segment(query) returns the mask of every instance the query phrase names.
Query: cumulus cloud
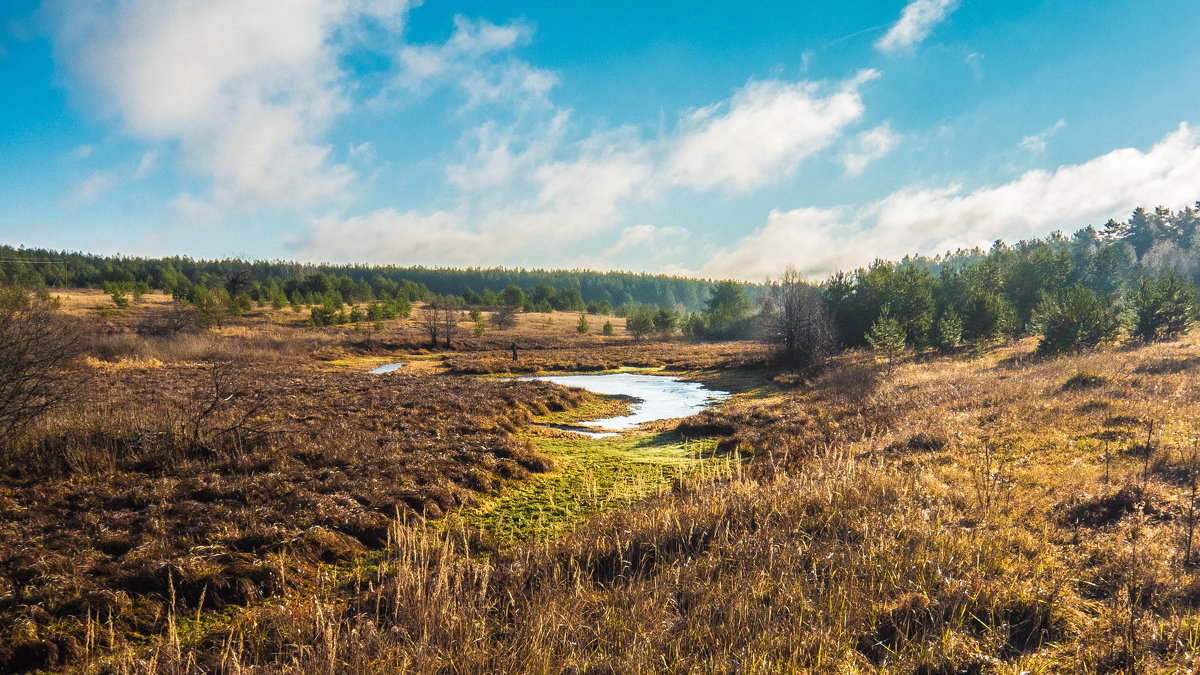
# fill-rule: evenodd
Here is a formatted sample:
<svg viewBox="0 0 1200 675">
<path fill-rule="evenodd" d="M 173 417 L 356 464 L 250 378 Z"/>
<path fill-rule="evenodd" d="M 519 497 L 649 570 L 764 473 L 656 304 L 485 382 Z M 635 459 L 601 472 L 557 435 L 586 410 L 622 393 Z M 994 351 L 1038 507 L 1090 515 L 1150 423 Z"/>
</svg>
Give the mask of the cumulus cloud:
<svg viewBox="0 0 1200 675">
<path fill-rule="evenodd" d="M 683 238 L 687 231 L 629 225 L 629 205 L 654 201 L 673 189 L 746 191 L 787 178 L 806 160 L 836 144 L 865 115 L 861 86 L 880 75 L 869 69 L 844 82 L 752 80 L 726 100 L 683 114 L 659 136 L 631 127 L 593 130 L 573 128 L 571 111 L 550 102 L 557 75 L 516 58 L 512 51 L 532 41 L 533 25 L 519 20 L 500 24 L 456 16 L 450 38 L 434 44 L 405 44 L 400 35 L 411 0 L 101 0 L 86 5 L 52 0 L 56 53 L 89 105 L 119 121 L 129 134 L 152 142 L 133 175 L 137 179 L 151 174 L 165 151 L 181 166 L 211 179 L 210 188 L 179 192 L 170 203 L 185 219 L 218 219 L 230 209 L 280 208 L 324 215 L 308 218 L 308 229 L 289 243 L 293 252 L 312 258 L 476 264 L 479 260 L 526 260 L 534 250 L 551 262 L 568 246 L 608 233 L 616 256 L 648 244 L 637 237 Z M 447 162 L 445 200 L 431 206 L 346 212 L 359 170 L 374 163 L 374 146 L 352 138 L 336 148 L 326 140 L 336 121 L 358 101 L 386 107 L 448 88 L 461 92 L 465 103 L 458 120 L 477 120 L 460 142 L 458 159 Z M 366 85 L 343 70 L 347 58 L 364 49 L 390 63 Z M 864 166 L 888 139 L 863 139 L 857 162 Z M 99 195 L 108 187 L 98 176 L 77 195 Z M 497 105 L 513 115 L 495 114 Z"/>
<path fill-rule="evenodd" d="M 686 114 L 675 130 L 657 138 L 646 139 L 633 127 L 594 131 L 573 141 L 570 111 L 554 108 L 533 125 L 487 122 L 465 134 L 460 147 L 464 159 L 447 166 L 447 181 L 459 190 L 459 206 L 436 212 L 380 209 L 363 216 L 327 216 L 311 223 L 308 233 L 292 242 L 293 250 L 306 257 L 332 256 L 340 260 L 477 265 L 479 260 L 519 259 L 524 264 L 561 264 L 564 248 L 626 225 L 629 205 L 657 200 L 670 188 L 746 190 L 782 179 L 807 158 L 835 143 L 865 113 L 859 88 L 879 74 L 865 70 L 849 80 L 838 84 L 781 81 L 751 82 L 726 101 Z M 687 230 L 644 225 L 624 228 L 613 247 L 578 260 L 601 268 L 609 257 L 643 257 L 657 264 L 666 262 L 659 256 L 643 256 L 636 250 L 653 236 L 660 245 L 670 237 L 681 242 Z M 471 39 L 463 44 L 483 43 L 476 51 L 509 44 L 521 36 L 506 32 L 502 37 Z M 863 151 L 879 153 L 881 130 Z"/>
<path fill-rule="evenodd" d="M 773 81 L 751 82 L 728 101 L 697 110 L 684 120 L 681 135 L 671 143 L 673 147 L 665 163 L 665 173 L 672 182 L 701 190 L 723 187 L 742 192 L 790 175 L 803 160 L 829 147 L 849 125 L 862 119 L 865 109 L 859 89 L 860 85 L 878 77 L 878 71 L 865 70 L 828 96 L 822 96 L 822 85 L 818 83 Z"/>
<path fill-rule="evenodd" d="M 706 275 L 761 279 L 793 264 L 809 277 L 820 277 L 834 271 L 862 266 L 877 257 L 897 258 L 909 253 L 934 254 L 960 248 L 986 246 L 1000 236 L 1017 239 L 1043 235 L 1053 229 L 1070 230 L 1113 217 L 1122 218 L 1138 205 L 1155 204 L 1182 206 L 1196 201 L 1196 176 L 1200 174 L 1200 131 L 1183 123 L 1148 150 L 1120 148 L 1083 163 L 1059 167 L 1056 171 L 1032 170 L 1009 183 L 967 191 L 959 184 L 927 189 L 908 188 L 866 205 L 772 211 L 764 226 L 726 250 L 717 252 L 699 272 Z"/>
<path fill-rule="evenodd" d="M 184 164 L 212 178 L 215 202 L 278 206 L 331 199 L 347 188 L 354 174 L 332 158 L 331 147 L 320 140 L 335 117 L 350 105 L 337 61 L 355 24 L 368 19 L 396 30 L 407 8 L 406 0 L 213 0 L 103 0 L 84 6 L 63 1 L 55 9 L 57 51 L 103 111 L 119 119 L 129 133 L 148 139 L 178 141 Z"/>
<path fill-rule="evenodd" d="M 883 53 L 896 53 L 910 48 L 927 38 L 935 26 L 943 21 L 958 6 L 958 0 L 913 0 L 902 11 L 900 18 L 875 45 Z"/>
<path fill-rule="evenodd" d="M 841 155 L 840 160 L 845 168 L 846 175 L 851 177 L 860 175 L 869 165 L 887 155 L 899 144 L 900 136 L 890 128 L 890 124 L 886 123 L 858 134 Z"/>
</svg>

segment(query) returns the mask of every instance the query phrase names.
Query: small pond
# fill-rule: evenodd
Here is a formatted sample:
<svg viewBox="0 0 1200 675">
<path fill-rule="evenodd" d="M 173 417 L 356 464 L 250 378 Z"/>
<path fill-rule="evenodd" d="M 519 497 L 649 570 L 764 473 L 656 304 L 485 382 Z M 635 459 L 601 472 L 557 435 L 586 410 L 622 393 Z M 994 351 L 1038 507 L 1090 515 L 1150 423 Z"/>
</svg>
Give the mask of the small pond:
<svg viewBox="0 0 1200 675">
<path fill-rule="evenodd" d="M 530 376 L 522 379 L 547 381 L 562 385 L 582 388 L 598 394 L 625 395 L 638 399 L 631 407 L 629 415 L 579 422 L 579 426 L 612 431 L 631 429 L 644 423 L 659 420 L 687 417 L 728 398 L 731 393 L 710 389 L 700 383 L 681 380 L 679 377 L 630 373 L 612 373 L 614 374 Z M 605 436 L 614 434 L 588 434 L 596 436 Z M 570 429 L 582 433 L 587 432 L 579 429 Z"/>
<path fill-rule="evenodd" d="M 401 362 L 397 362 L 393 363 L 389 363 L 381 365 L 369 371 L 370 374 L 382 374 L 392 372 L 398 370 L 405 365 Z"/>
</svg>

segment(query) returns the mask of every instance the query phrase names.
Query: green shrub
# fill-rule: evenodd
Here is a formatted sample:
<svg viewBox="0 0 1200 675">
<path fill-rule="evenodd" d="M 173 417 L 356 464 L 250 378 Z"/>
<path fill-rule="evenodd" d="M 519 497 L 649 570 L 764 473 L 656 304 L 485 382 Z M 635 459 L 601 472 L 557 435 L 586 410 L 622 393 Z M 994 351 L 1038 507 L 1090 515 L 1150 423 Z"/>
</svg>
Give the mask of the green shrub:
<svg viewBox="0 0 1200 675">
<path fill-rule="evenodd" d="M 960 317 L 952 310 L 946 310 L 934 326 L 933 333 L 931 337 L 931 344 L 940 351 L 947 352 L 957 348 L 961 342 L 963 331 L 963 323 Z"/>
<path fill-rule="evenodd" d="M 1194 288 L 1172 271 L 1159 277 L 1141 279 L 1130 297 L 1134 318 L 1133 334 L 1144 341 L 1149 342 L 1172 339 L 1187 332 L 1192 325 L 1196 304 Z"/>
<path fill-rule="evenodd" d="M 1077 286 L 1056 295 L 1047 295 L 1035 310 L 1032 323 L 1042 336 L 1037 350 L 1044 354 L 1058 354 L 1079 351 L 1117 340 L 1123 325 L 1120 311 L 1089 289 Z"/>
</svg>

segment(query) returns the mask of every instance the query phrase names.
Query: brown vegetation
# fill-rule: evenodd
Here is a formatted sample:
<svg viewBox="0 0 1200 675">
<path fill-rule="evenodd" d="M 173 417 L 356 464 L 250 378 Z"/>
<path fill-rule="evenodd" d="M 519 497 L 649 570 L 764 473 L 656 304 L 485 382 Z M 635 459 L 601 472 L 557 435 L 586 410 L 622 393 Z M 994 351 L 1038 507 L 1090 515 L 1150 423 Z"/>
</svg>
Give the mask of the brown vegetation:
<svg viewBox="0 0 1200 675">
<path fill-rule="evenodd" d="M 769 362 L 769 352 L 764 346 L 744 342 L 720 343 L 646 342 L 638 344 L 601 344 L 590 347 L 557 344 L 521 349 L 519 361 L 512 360 L 510 351 L 491 349 L 458 353 L 446 356 L 445 365 L 448 372 L 458 374 L 535 373 L 544 372 L 589 372 L 618 369 L 624 367 L 662 368 L 677 371 L 763 368 Z"/>
<path fill-rule="evenodd" d="M 808 388 L 744 399 L 686 421 L 680 428 L 721 433 L 753 458 L 746 468 L 681 483 L 673 493 L 600 517 L 557 541 L 514 548 L 487 561 L 471 558 L 460 535 L 398 525 L 384 560 L 345 575 L 341 584 L 290 596 L 283 605 L 264 606 L 206 636 L 207 643 L 161 641 L 157 663 L 126 657 L 130 670 L 160 671 L 191 657 L 198 670 L 231 663 L 301 672 L 656 671 L 747 672 L 1161 672 L 1189 668 L 1200 645 L 1200 583 L 1188 552 L 1194 527 L 1195 419 L 1200 401 L 1186 372 L 1147 377 L 1146 365 L 1199 354 L 1196 344 L 1162 345 L 1096 356 L 1036 361 L 1029 341 L 970 360 L 940 359 L 899 364 L 883 377 L 862 355 L 847 355 Z M 1095 386 L 1063 387 L 1080 371 L 1104 378 Z"/>
<path fill-rule="evenodd" d="M 96 378 L 85 400 L 41 421 L 6 459 L 7 474 L 0 482 L 0 640 L 0 671 L 68 663 L 80 654 L 95 623 L 102 621 L 118 642 L 163 630 L 172 610 L 183 612 L 243 605 L 316 581 L 314 564 L 343 560 L 385 543 L 392 519 L 436 515 L 474 500 L 474 494 L 549 467 L 549 461 L 508 433 L 535 414 L 579 404 L 584 394 L 541 383 L 447 379 L 434 385 L 429 378 L 398 373 L 374 379 L 359 373 L 330 373 L 296 364 L 242 362 L 118 368 Z"/>
<path fill-rule="evenodd" d="M 262 362 L 240 371 L 255 387 L 234 384 L 213 397 L 212 369 L 200 364 L 118 366 L 94 394 L 104 405 L 45 420 L 36 430 L 35 456 L 0 489 L 0 607 L 8 667 L 70 663 L 97 672 L 918 672 L 1187 672 L 1200 657 L 1200 577 L 1195 566 L 1200 395 L 1193 385 L 1200 345 L 1192 340 L 1048 360 L 1036 357 L 1033 339 L 968 356 L 909 359 L 881 371 L 868 354 L 846 353 L 808 383 L 782 377 L 677 425 L 683 436 L 719 435 L 729 456 L 750 460 L 680 481 L 671 492 L 604 514 L 559 538 L 478 555 L 472 534 L 388 514 L 438 513 L 545 463 L 507 433 L 534 411 L 573 405 L 578 395 L 537 383 L 400 373 L 366 381 L 361 374 L 322 372 L 291 357 L 272 360 L 253 332 L 203 339 L 252 347 Z M 763 351 L 746 345 L 610 344 L 587 336 L 540 342 L 521 351 L 522 368 L 583 370 L 640 364 L 721 371 L 764 363 Z M 479 343 L 480 351 L 449 353 L 444 366 L 455 372 L 510 372 L 511 354 Z M 359 350 L 351 340 L 313 344 L 333 354 Z M 245 392 L 201 417 L 206 402 Z M 169 355 L 168 343 L 142 342 L 138 348 Z"/>
</svg>

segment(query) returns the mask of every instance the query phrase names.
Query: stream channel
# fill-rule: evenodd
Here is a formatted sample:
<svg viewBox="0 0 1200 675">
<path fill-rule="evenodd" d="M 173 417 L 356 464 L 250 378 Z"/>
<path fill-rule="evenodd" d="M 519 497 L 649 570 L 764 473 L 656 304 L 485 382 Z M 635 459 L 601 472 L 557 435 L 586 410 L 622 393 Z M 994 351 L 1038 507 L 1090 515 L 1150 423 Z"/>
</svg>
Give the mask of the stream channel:
<svg viewBox="0 0 1200 675">
<path fill-rule="evenodd" d="M 678 377 L 635 373 L 613 373 L 589 375 L 555 375 L 527 377 L 523 379 L 547 381 L 565 386 L 582 388 L 600 395 L 622 395 L 637 399 L 627 415 L 577 422 L 572 425 L 557 425 L 557 428 L 598 438 L 617 436 L 616 432 L 635 428 L 647 422 L 687 417 L 729 397 L 729 392 L 708 389 L 701 383 L 682 380 Z"/>
</svg>

